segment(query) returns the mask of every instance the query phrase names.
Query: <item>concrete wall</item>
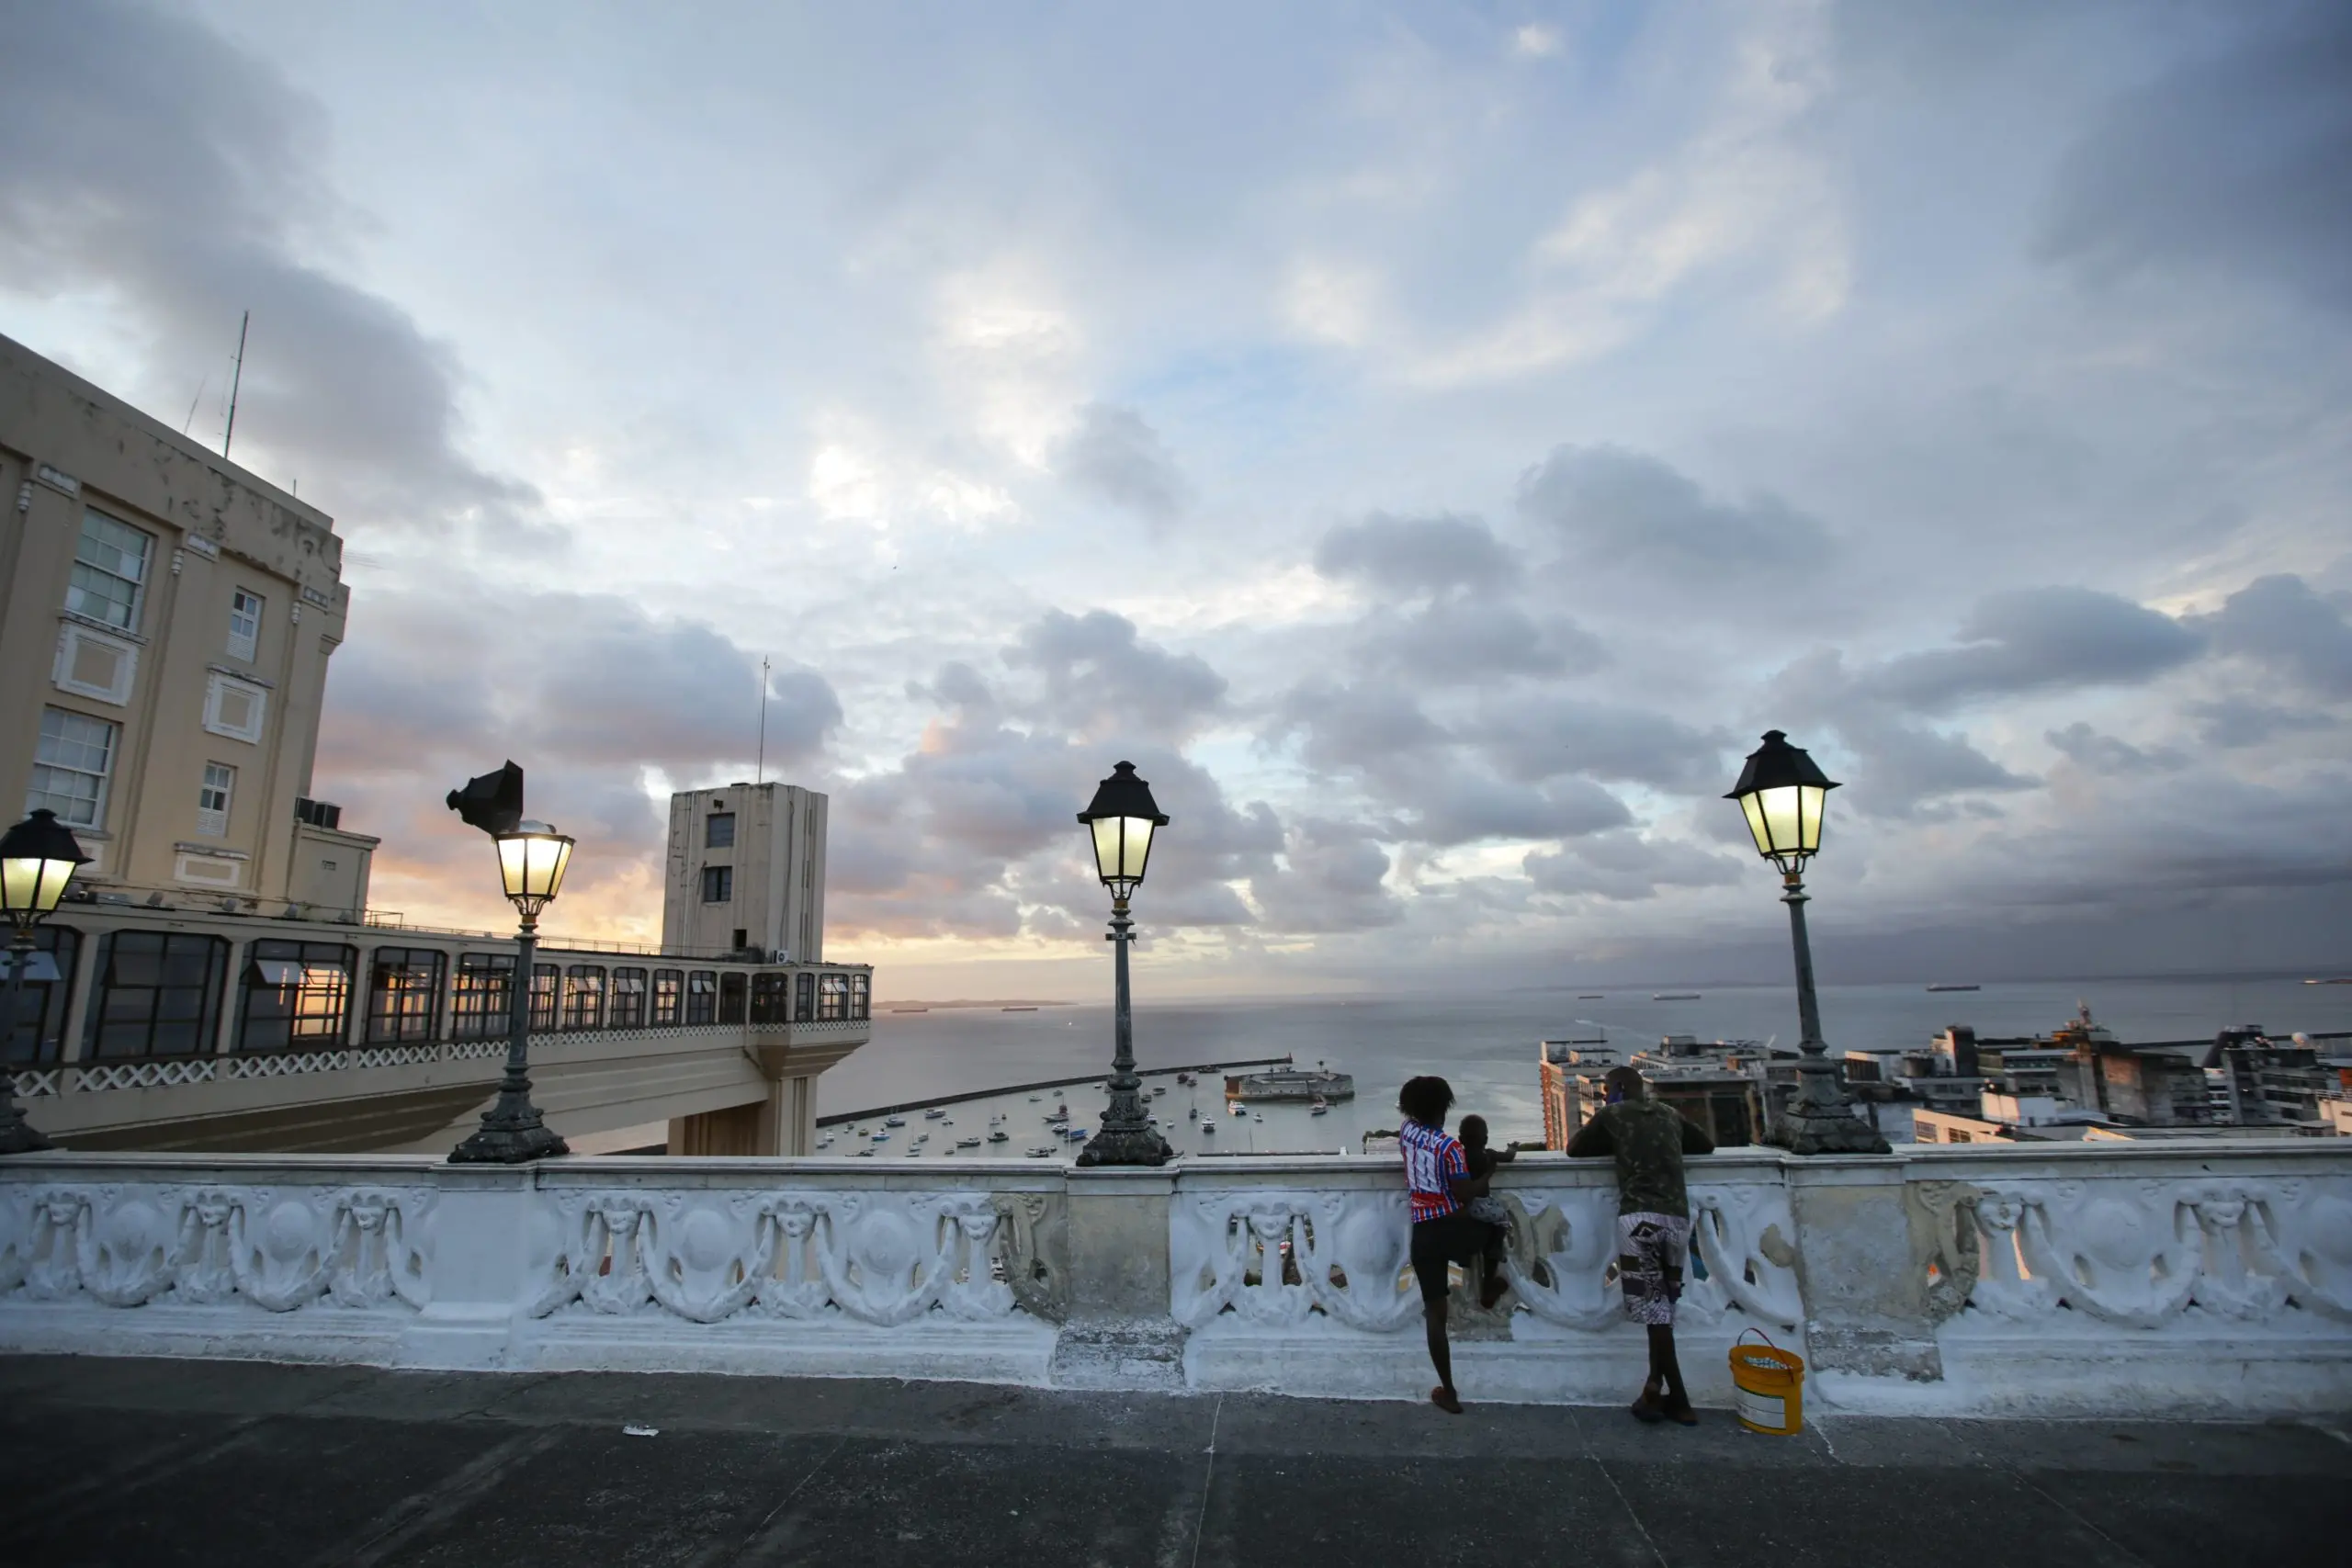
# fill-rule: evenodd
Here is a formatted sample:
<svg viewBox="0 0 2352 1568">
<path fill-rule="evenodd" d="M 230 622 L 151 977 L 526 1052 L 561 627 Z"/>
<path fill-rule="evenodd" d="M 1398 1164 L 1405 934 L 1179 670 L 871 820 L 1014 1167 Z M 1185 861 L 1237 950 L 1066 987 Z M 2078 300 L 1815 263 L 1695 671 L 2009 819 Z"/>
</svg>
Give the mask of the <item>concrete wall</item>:
<svg viewBox="0 0 2352 1568">
<path fill-rule="evenodd" d="M 797 963 L 821 962 L 824 943 L 824 897 L 829 799 L 820 793 L 785 784 L 738 784 L 677 793 L 672 796 L 664 884 L 663 942 L 674 951 L 722 952 L 742 947 L 763 953 L 784 953 Z M 704 898 L 704 871 L 721 865 L 731 871 L 731 896 L 722 902 Z M 734 818 L 734 843 L 725 846 L 708 845 L 708 819 L 717 814 Z"/>
<path fill-rule="evenodd" d="M 1182 1159 L 1159 1170 L 1096 1170 L 947 1158 L 886 1171 L 847 1159 L 569 1159 L 494 1171 L 422 1159 L 47 1156 L 0 1163 L 0 1350 L 341 1360 L 410 1367 L 712 1371 L 1421 1398 L 1429 1383 L 1398 1173 L 1392 1161 L 1340 1157 Z M 1685 1373 L 1701 1403 L 1729 1404 L 1729 1348 L 1758 1334 L 1806 1357 L 1806 1408 L 1957 1416 L 2275 1415 L 2352 1410 L 2352 1148 L 2318 1139 L 2165 1149 L 1945 1150 L 1809 1160 L 1757 1149 L 1692 1162 L 1693 1264 L 1677 1323 Z M 1645 1331 L 1625 1319 L 1613 1280 L 1615 1196 L 1608 1164 L 1534 1155 L 1500 1173 L 1512 1223 L 1502 1305 L 1480 1312 L 1468 1279 L 1456 1285 L 1452 1325 L 1457 1383 L 1477 1401 L 1620 1403 L 1641 1382 Z"/>
<path fill-rule="evenodd" d="M 330 518 L 13 342 L 0 338 L 0 669 L 32 676 L 0 682 L 0 779 L 10 791 L 9 819 L 22 810 L 46 707 L 117 727 L 104 816 L 74 829 L 96 863 L 85 870 L 91 881 L 166 889 L 190 887 L 284 900 L 294 877 L 294 801 L 309 794 L 328 658 L 344 638 L 349 593 L 338 578 L 342 547 Z M 92 512 L 130 526 L 151 541 L 138 614 L 127 627 L 68 613 L 66 600 L 84 519 Z M 263 719 L 254 739 L 222 734 L 206 725 L 213 689 L 223 682 L 259 700 Z M 234 791 L 221 832 L 198 820 L 198 793 L 208 761 L 234 769 Z M 120 659 L 127 679 L 101 693 L 72 681 L 60 658 L 87 642 L 98 665 Z M 231 646 L 230 601 L 240 588 L 264 601 L 251 651 Z"/>
</svg>

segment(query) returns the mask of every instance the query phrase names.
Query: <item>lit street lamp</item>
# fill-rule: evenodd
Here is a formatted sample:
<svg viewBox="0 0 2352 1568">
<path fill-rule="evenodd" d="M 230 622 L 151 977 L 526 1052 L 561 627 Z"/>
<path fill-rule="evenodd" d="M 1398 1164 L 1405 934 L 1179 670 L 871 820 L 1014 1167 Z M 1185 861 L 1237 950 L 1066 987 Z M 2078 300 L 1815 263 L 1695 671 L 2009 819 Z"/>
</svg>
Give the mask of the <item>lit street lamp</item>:
<svg viewBox="0 0 2352 1568">
<path fill-rule="evenodd" d="M 1759 854 L 1774 862 L 1781 870 L 1791 922 L 1802 1031 L 1799 1089 L 1795 1104 L 1781 1116 L 1768 1140 L 1798 1154 L 1889 1152 L 1889 1145 L 1872 1124 L 1858 1118 L 1822 1040 L 1804 909 L 1808 898 L 1801 880 L 1804 864 L 1819 849 L 1827 792 L 1836 787 L 1804 750 L 1788 745 L 1782 730 L 1767 731 L 1760 748 L 1748 755 L 1735 790 L 1724 797 L 1739 802 Z"/>
<path fill-rule="evenodd" d="M 78 867 L 90 859 L 51 809 L 38 809 L 0 836 L 0 909 L 12 924 L 6 998 L 6 1034 L 0 1045 L 0 1156 L 51 1147 L 48 1140 L 26 1122 L 15 1097 L 15 1079 L 6 1059 L 18 1023 L 23 980 L 34 952 L 34 927 L 55 909 Z M 41 1029 L 38 1020 L 35 1028 L 36 1055 Z"/>
<path fill-rule="evenodd" d="M 1133 939 L 1127 902 L 1143 879 L 1154 830 L 1170 823 L 1130 762 L 1119 761 L 1078 820 L 1089 828 L 1100 879 L 1112 891 L 1113 908 L 1108 941 L 1114 944 L 1114 1058 L 1109 1103 L 1100 1128 L 1080 1153 L 1078 1165 L 1161 1165 L 1172 1156 L 1170 1146 L 1151 1124 L 1142 1102 L 1133 1052 L 1128 946 Z"/>
<path fill-rule="evenodd" d="M 540 1112 L 531 1102 L 527 1058 L 537 917 L 559 892 L 575 841 L 547 824 L 522 819 L 523 772 L 510 761 L 501 771 L 473 779 L 463 790 L 450 792 L 447 803 L 469 823 L 491 833 L 497 846 L 503 890 L 520 916 L 516 973 L 509 990 L 511 1028 L 505 1069 L 494 1104 L 482 1114 L 480 1129 L 451 1151 L 450 1163 L 519 1163 L 570 1152 L 561 1137 L 545 1126 Z"/>
</svg>

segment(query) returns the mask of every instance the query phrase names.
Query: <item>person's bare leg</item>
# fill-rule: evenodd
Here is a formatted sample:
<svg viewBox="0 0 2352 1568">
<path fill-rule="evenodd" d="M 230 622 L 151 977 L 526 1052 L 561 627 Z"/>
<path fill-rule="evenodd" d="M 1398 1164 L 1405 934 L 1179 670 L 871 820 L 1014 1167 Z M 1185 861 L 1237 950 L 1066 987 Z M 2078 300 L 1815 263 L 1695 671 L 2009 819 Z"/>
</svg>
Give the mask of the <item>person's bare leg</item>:
<svg viewBox="0 0 2352 1568">
<path fill-rule="evenodd" d="M 1445 1302 L 1442 1300 L 1425 1304 L 1425 1324 L 1429 1353 L 1440 1381 L 1430 1393 L 1430 1402 L 1450 1413 L 1460 1414 L 1462 1407 L 1451 1374 L 1450 1348 L 1447 1337 L 1447 1314 Z"/>
</svg>

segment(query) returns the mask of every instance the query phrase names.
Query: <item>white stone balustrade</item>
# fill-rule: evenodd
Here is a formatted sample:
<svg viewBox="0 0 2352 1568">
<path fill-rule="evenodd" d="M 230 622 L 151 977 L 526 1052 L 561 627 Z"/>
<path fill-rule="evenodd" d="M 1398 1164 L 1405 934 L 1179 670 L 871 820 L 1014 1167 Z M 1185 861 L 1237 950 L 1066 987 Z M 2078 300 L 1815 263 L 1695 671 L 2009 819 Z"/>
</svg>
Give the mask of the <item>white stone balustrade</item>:
<svg viewBox="0 0 2352 1568">
<path fill-rule="evenodd" d="M 117 1156 L 54 1152 L 0 1163 L 0 1349 L 329 1360 L 419 1367 L 665 1370 L 1061 1382 L 1418 1397 L 1429 1384 L 1400 1182 L 1393 1162 L 1322 1156 L 1183 1160 L 1164 1170 L 1106 1172 L 948 1158 L 887 1173 L 846 1160 L 572 1158 L 519 1169 L 453 1167 L 424 1157 Z M 1815 1406 L 1948 1413 L 2271 1413 L 2352 1406 L 2352 1145 L 2313 1140 L 2165 1147 L 1934 1148 L 1811 1161 L 1741 1149 L 1691 1162 L 1694 1256 L 1679 1330 L 1686 1372 L 1702 1400 L 1725 1398 L 1724 1349 L 1751 1330 L 1807 1354 Z M 1490 1314 L 1457 1291 L 1452 1313 L 1457 1379 L 1468 1397 L 1525 1401 L 1622 1400 L 1640 1382 L 1645 1339 L 1623 1317 L 1614 1274 L 1615 1195 L 1607 1164 L 1535 1155 L 1505 1170 L 1498 1189 L 1512 1216 L 1504 1303 Z"/>
</svg>

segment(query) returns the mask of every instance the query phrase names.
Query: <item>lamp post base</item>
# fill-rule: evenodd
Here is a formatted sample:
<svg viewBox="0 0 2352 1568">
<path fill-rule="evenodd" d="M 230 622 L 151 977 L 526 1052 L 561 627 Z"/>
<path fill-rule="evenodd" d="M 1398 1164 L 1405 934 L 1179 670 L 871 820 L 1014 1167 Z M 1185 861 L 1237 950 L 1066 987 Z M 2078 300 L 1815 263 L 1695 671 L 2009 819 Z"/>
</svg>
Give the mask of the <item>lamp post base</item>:
<svg viewBox="0 0 2352 1568">
<path fill-rule="evenodd" d="M 1173 1150 L 1158 1131 L 1148 1125 L 1138 1128 L 1103 1128 L 1088 1140 L 1075 1162 L 1081 1167 L 1114 1166 L 1161 1166 L 1173 1157 Z"/>
<path fill-rule="evenodd" d="M 1871 1123 L 1840 1111 L 1813 1112 L 1793 1109 L 1784 1112 L 1765 1142 L 1801 1156 L 1833 1154 L 1890 1154 L 1890 1145 Z"/>
<path fill-rule="evenodd" d="M 527 1125 L 485 1125 L 455 1147 L 448 1157 L 449 1163 L 520 1164 L 546 1157 L 567 1156 L 570 1152 L 562 1137 L 535 1120 Z"/>
</svg>

